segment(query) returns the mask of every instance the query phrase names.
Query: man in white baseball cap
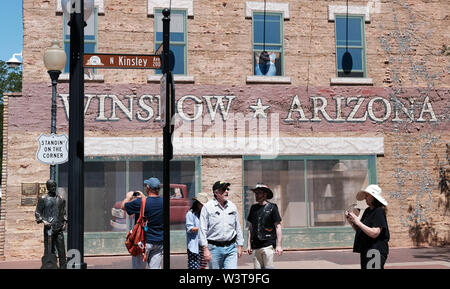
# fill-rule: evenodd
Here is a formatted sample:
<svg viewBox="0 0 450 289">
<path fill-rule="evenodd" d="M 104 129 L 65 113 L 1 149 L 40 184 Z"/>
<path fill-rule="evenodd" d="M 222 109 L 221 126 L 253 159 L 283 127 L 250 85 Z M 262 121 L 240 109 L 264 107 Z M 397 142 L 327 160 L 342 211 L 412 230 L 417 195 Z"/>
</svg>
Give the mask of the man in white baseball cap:
<svg viewBox="0 0 450 289">
<path fill-rule="evenodd" d="M 352 212 L 345 211 L 345 214 L 348 221 L 356 232 L 354 241 L 353 252 L 360 253 L 361 269 L 369 269 L 373 268 L 378 269 L 383 269 L 389 252 L 389 248 L 388 244 L 390 237 L 386 215 L 387 209 L 387 202 L 382 195 L 382 189 L 377 185 L 372 184 L 368 186 L 363 190 L 358 192 L 355 198 L 360 201 L 365 200 L 369 207 L 364 212 L 361 219 Z"/>
</svg>

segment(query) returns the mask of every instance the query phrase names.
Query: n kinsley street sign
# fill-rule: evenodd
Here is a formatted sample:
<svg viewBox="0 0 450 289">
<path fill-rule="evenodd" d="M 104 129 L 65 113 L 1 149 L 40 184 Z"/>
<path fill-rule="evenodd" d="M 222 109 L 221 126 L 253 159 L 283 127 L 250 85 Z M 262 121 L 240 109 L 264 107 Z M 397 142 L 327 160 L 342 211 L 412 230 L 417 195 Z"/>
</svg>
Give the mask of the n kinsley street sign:
<svg viewBox="0 0 450 289">
<path fill-rule="evenodd" d="M 97 53 L 91 54 L 84 54 L 83 66 L 86 68 L 96 68 L 101 69 L 105 68 L 120 69 L 161 69 L 161 60 L 160 55 L 148 55 L 126 54 L 119 54 Z"/>
</svg>

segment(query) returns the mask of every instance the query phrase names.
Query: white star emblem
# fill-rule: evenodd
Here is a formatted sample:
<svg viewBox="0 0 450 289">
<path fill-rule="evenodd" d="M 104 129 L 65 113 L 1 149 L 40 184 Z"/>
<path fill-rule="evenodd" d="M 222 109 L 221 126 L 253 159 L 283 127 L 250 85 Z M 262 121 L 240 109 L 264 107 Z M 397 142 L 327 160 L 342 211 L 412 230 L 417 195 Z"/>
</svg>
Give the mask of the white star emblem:
<svg viewBox="0 0 450 289">
<path fill-rule="evenodd" d="M 265 112 L 265 110 L 269 108 L 271 106 L 263 106 L 260 98 L 258 98 L 257 103 L 257 105 L 250 105 L 249 108 L 251 108 L 254 112 L 253 118 L 255 118 L 260 115 L 265 118 L 267 118 L 267 116 Z"/>
</svg>

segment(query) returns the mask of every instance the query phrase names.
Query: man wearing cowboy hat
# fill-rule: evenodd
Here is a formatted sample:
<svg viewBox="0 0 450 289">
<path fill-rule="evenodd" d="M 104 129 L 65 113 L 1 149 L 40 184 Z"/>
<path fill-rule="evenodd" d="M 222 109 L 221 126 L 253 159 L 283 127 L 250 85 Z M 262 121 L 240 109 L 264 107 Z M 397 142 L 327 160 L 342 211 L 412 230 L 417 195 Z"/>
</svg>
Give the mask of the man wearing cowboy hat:
<svg viewBox="0 0 450 289">
<path fill-rule="evenodd" d="M 255 188 L 251 189 L 255 194 L 255 197 L 257 204 L 252 205 L 247 219 L 249 223 L 248 231 L 247 252 L 251 256 L 253 249 L 255 252 L 254 259 L 254 269 L 274 269 L 273 258 L 275 252 L 279 257 L 283 251 L 281 245 L 282 232 L 281 231 L 281 217 L 277 205 L 266 200 L 273 198 L 273 192 L 267 185 L 261 184 L 257 184 Z"/>
<path fill-rule="evenodd" d="M 212 187 L 214 198 L 204 205 L 200 215 L 199 244 L 203 247 L 204 253 L 204 259 L 209 262 L 209 269 L 237 269 L 237 259 L 242 255 L 244 238 L 243 237 L 237 207 L 228 199 L 230 182 L 217 181 Z"/>
<path fill-rule="evenodd" d="M 365 200 L 369 207 L 364 212 L 361 219 L 352 212 L 345 211 L 345 214 L 347 219 L 355 231 L 356 231 L 353 249 L 354 252 L 360 253 L 361 269 L 371 269 L 367 268 L 372 264 L 375 264 L 375 268 L 383 269 L 389 252 L 388 242 L 390 238 L 389 230 L 386 217 L 386 212 L 387 202 L 382 196 L 382 189 L 377 185 L 369 185 L 367 188 L 357 193 L 356 199 L 359 201 Z M 372 257 L 377 259 L 369 263 Z"/>
</svg>

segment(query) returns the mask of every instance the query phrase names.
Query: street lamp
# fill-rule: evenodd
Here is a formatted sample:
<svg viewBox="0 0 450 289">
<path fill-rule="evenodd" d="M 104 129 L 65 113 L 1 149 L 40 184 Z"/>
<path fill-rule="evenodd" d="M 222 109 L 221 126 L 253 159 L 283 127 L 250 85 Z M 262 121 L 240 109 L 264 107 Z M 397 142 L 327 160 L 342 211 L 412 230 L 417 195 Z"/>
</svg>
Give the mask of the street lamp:
<svg viewBox="0 0 450 289">
<path fill-rule="evenodd" d="M 15 68 L 19 67 L 22 63 L 21 61 L 16 58 L 16 56 L 23 58 L 22 57 L 22 52 L 20 53 L 14 53 L 13 56 L 5 63 L 11 68 Z"/>
<path fill-rule="evenodd" d="M 52 83 L 52 96 L 51 119 L 51 133 L 56 135 L 56 95 L 57 91 L 56 88 L 59 76 L 61 72 L 64 68 L 66 63 L 66 54 L 64 50 L 59 46 L 59 42 L 53 39 L 51 47 L 47 48 L 44 54 L 44 63 L 50 76 Z M 55 181 L 56 174 L 55 165 L 50 165 L 50 179 Z"/>
<path fill-rule="evenodd" d="M 84 74 L 83 70 L 84 44 L 84 28 L 87 20 L 91 14 L 94 8 L 94 0 L 61 0 L 63 11 L 70 27 L 70 53 L 69 88 L 69 157 L 68 168 L 69 172 L 68 177 L 68 237 L 67 246 L 69 250 L 76 249 L 79 253 L 80 259 L 76 267 L 83 269 L 87 268 L 87 264 L 83 261 L 84 251 Z"/>
</svg>

